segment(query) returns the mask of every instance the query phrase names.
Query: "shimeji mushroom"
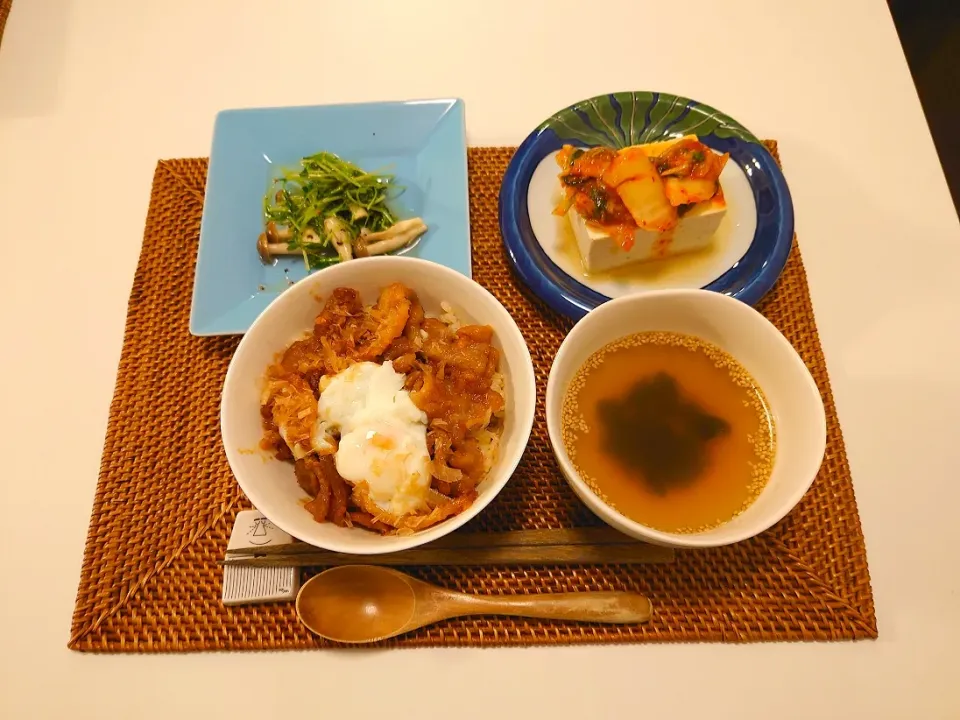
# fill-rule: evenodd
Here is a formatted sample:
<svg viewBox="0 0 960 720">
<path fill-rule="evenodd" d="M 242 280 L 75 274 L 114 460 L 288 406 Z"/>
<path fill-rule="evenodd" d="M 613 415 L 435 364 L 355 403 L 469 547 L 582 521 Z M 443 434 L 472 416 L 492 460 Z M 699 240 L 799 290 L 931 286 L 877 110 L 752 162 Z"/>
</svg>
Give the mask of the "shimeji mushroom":
<svg viewBox="0 0 960 720">
<path fill-rule="evenodd" d="M 343 220 L 335 216 L 324 219 L 324 230 L 341 260 L 346 261 L 358 257 L 381 255 L 405 247 L 423 234 L 428 228 L 420 217 L 398 222 L 385 230 L 377 232 L 369 232 L 365 227 L 356 239 L 352 239 L 348 226 Z M 304 252 L 302 248 L 290 249 L 288 243 L 293 235 L 291 228 L 280 228 L 272 221 L 266 225 L 266 231 L 258 237 L 257 250 L 264 263 L 271 263 L 276 256 L 287 255 L 300 255 Z M 307 227 L 302 234 L 302 241 L 304 245 L 319 244 L 323 241 L 313 228 Z"/>
<path fill-rule="evenodd" d="M 425 232 L 428 228 L 421 218 L 414 218 L 402 221 L 396 223 L 386 230 L 363 235 L 362 240 L 366 254 L 370 256 L 378 255 L 393 251 L 406 246 Z"/>
<path fill-rule="evenodd" d="M 344 222 L 336 216 L 332 216 L 324 219 L 324 229 L 328 235 L 342 261 L 352 260 L 351 239 L 349 231 Z"/>
<path fill-rule="evenodd" d="M 290 250 L 286 242 L 274 243 L 269 242 L 267 234 L 261 233 L 258 238 L 257 249 L 260 257 L 263 262 L 268 264 L 272 262 L 275 257 L 281 255 L 300 255 L 301 251 L 297 249 Z"/>
<path fill-rule="evenodd" d="M 285 241 L 289 241 L 293 235 L 292 230 L 288 227 L 278 228 L 274 221 L 269 221 L 266 226 L 266 234 L 268 242 L 272 244 L 276 244 Z"/>
<path fill-rule="evenodd" d="M 292 250 L 288 248 L 288 243 L 293 234 L 289 227 L 279 228 L 273 220 L 266 224 L 265 233 L 259 234 L 257 245 L 258 254 L 264 263 L 271 263 L 276 255 L 298 255 L 302 252 L 297 249 Z"/>
</svg>

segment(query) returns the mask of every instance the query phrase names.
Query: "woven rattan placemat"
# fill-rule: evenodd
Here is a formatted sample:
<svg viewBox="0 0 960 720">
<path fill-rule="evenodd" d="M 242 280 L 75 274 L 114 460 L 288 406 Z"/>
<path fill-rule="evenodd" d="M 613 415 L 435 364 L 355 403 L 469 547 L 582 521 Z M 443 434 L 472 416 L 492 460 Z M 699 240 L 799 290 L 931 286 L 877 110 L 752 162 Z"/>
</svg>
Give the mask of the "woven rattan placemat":
<svg viewBox="0 0 960 720">
<path fill-rule="evenodd" d="M 2 38 L 6 22 L 9 15 L 12 3 L 12 0 L 0 0 L 0 42 L 2 42 Z"/>
<path fill-rule="evenodd" d="M 192 338 L 187 328 L 207 165 L 203 159 L 161 161 L 157 166 L 141 255 L 130 298 L 125 337 L 73 620 L 70 647 L 82 651 L 174 651 L 324 647 L 297 622 L 292 603 L 228 608 L 220 603 L 222 572 L 219 566 L 236 512 L 249 506 L 231 475 L 219 439 L 218 409 L 222 381 L 237 338 Z M 810 492 L 785 520 L 760 537 L 726 548 L 679 553 L 675 563 L 663 565 L 485 568 L 434 567 L 410 569 L 415 574 L 445 586 L 476 593 L 530 593 L 598 589 L 631 589 L 645 593 L 654 601 L 655 619 L 640 627 L 609 626 L 499 618 L 472 618 L 445 622 L 387 643 L 394 646 L 471 646 L 650 641 L 832 640 L 877 637 L 864 544 L 846 457 L 815 324 L 800 254 L 795 247 L 782 278 L 760 308 L 796 346 L 819 384 L 828 412 L 828 444 L 824 465 Z M 497 194 L 512 148 L 476 148 L 469 151 L 470 197 L 475 279 L 498 296 L 522 328 L 535 363 L 540 401 L 530 444 L 515 476 L 489 508 L 467 527 L 474 531 L 568 527 L 599 524 L 562 481 L 549 448 L 542 405 L 549 365 L 571 323 L 548 310 L 511 276 L 498 230 Z"/>
</svg>

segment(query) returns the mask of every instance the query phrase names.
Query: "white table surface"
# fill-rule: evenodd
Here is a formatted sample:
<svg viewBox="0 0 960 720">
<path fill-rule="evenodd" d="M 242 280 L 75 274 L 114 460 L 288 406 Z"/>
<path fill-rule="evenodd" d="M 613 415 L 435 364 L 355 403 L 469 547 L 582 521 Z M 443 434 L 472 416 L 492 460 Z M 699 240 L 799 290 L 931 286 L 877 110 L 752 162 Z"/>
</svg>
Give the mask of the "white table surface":
<svg viewBox="0 0 960 720">
<path fill-rule="evenodd" d="M 0 718 L 318 717 L 339 711 L 355 717 L 428 718 L 544 717 L 959 718 L 960 546 L 960 340 L 960 229 L 891 19 L 882 0 L 811 0 L 796 2 L 689 0 L 687 20 L 658 1 L 349 2 L 15 0 L 0 50 L 0 240 L 6 253 L 0 323 L 2 456 L 7 459 L 0 483 Z M 156 160 L 208 154 L 214 114 L 221 108 L 449 96 L 465 99 L 470 144 L 516 144 L 546 116 L 576 100 L 610 90 L 646 88 L 694 97 L 729 112 L 760 136 L 777 138 L 796 207 L 797 226 L 852 468 L 868 549 L 881 635 L 876 642 L 819 644 L 685 645 L 521 649 L 86 656 L 65 649 L 132 282 Z M 584 62 L 575 64 L 584 9 L 610 24 L 610 40 L 583 44 Z"/>
</svg>

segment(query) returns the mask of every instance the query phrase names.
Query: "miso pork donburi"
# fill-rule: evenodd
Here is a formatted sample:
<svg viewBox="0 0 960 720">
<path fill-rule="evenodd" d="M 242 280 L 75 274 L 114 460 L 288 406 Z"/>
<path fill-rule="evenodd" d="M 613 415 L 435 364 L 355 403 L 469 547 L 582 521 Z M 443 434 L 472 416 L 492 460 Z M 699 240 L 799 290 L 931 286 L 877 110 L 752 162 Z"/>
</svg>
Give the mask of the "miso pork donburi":
<svg viewBox="0 0 960 720">
<path fill-rule="evenodd" d="M 430 527 L 467 509 L 477 497 L 477 489 L 495 461 L 503 424 L 504 388 L 491 326 L 462 324 L 447 302 L 438 317 L 428 317 L 414 290 L 396 282 L 382 289 L 376 304 L 365 306 L 357 290 L 346 287 L 335 288 L 319 309 L 312 332 L 288 346 L 266 371 L 260 409 L 264 432 L 261 447 L 287 463 L 309 500 L 304 507 L 316 521 L 371 530 L 383 534 L 408 534 Z"/>
</svg>

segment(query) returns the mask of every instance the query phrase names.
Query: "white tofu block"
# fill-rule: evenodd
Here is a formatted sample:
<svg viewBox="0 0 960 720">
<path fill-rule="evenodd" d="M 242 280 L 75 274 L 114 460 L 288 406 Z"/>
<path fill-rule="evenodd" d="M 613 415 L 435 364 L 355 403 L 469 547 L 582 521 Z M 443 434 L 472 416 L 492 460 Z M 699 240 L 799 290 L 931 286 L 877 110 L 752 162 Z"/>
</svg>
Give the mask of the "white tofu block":
<svg viewBox="0 0 960 720">
<path fill-rule="evenodd" d="M 568 216 L 586 271 L 591 273 L 602 272 L 638 262 L 675 256 L 708 247 L 713 241 L 713 237 L 726 213 L 726 207 L 723 201 L 716 202 L 709 200 L 690 209 L 680 220 L 672 232 L 660 233 L 638 229 L 635 234 L 635 244 L 629 251 L 625 251 L 618 242 L 597 226 L 588 224 L 574 208 L 570 208 Z"/>
</svg>

